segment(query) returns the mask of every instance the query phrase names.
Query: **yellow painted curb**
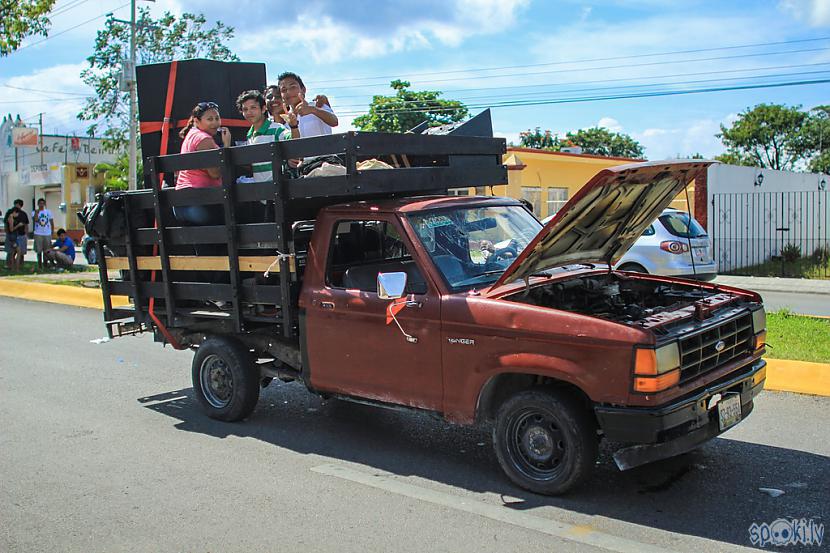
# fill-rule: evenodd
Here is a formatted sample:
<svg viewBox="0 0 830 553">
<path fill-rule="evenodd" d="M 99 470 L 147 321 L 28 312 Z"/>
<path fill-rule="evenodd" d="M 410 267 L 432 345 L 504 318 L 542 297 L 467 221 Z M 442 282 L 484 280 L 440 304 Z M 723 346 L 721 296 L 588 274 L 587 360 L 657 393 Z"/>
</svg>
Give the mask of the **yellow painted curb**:
<svg viewBox="0 0 830 553">
<path fill-rule="evenodd" d="M 793 392 L 824 396 L 830 396 L 830 364 L 774 359 L 767 358 L 767 372 L 765 388 L 771 390 Z"/>
<path fill-rule="evenodd" d="M 6 279 L 0 279 L 0 295 L 30 300 L 61 304 L 103 310 L 103 302 L 101 290 L 97 289 L 91 289 L 65 285 L 59 285 L 31 282 L 18 281 Z M 131 304 L 126 296 L 112 296 L 113 308 Z"/>
</svg>

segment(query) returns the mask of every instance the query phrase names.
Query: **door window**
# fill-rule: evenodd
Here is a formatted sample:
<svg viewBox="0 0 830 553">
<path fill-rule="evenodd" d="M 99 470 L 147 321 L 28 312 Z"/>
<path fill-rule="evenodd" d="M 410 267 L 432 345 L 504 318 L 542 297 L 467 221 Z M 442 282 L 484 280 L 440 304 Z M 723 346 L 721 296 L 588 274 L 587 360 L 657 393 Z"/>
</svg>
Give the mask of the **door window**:
<svg viewBox="0 0 830 553">
<path fill-rule="evenodd" d="M 371 220 L 344 220 L 337 223 L 330 248 L 327 275 L 327 285 L 336 288 L 355 289 L 366 292 L 375 292 L 377 288 L 377 274 L 383 272 L 405 272 L 407 276 L 406 294 L 426 294 L 426 283 L 395 225 L 387 221 Z"/>
</svg>

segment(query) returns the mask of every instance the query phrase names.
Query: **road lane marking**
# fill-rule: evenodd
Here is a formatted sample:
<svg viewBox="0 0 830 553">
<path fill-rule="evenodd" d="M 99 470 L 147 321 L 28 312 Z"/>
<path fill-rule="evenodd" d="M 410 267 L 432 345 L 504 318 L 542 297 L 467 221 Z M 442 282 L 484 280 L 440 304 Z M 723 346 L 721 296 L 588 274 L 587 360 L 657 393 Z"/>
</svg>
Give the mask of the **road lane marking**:
<svg viewBox="0 0 830 553">
<path fill-rule="evenodd" d="M 314 472 L 354 482 L 385 491 L 476 515 L 542 533 L 562 539 L 611 551 L 622 553 L 636 553 L 661 552 L 669 550 L 646 543 L 611 535 L 584 524 L 575 525 L 538 517 L 526 513 L 457 496 L 407 483 L 381 474 L 371 474 L 358 471 L 342 465 L 334 464 L 326 464 L 310 468 Z"/>
</svg>

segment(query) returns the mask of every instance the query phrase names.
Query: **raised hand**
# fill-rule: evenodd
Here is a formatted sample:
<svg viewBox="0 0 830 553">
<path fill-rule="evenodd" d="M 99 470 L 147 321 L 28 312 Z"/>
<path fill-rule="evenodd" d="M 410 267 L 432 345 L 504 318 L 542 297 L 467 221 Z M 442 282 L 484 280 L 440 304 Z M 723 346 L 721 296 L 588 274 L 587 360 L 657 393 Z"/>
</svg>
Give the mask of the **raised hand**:
<svg viewBox="0 0 830 553">
<path fill-rule="evenodd" d="M 325 105 L 329 105 L 327 106 L 331 107 L 331 105 L 326 95 L 318 94 L 314 99 L 315 106 L 318 108 L 322 108 Z"/>
<path fill-rule="evenodd" d="M 311 107 L 305 99 L 304 94 L 300 93 L 299 96 L 299 102 L 294 106 L 293 111 L 298 115 L 307 115 L 312 113 Z"/>
</svg>

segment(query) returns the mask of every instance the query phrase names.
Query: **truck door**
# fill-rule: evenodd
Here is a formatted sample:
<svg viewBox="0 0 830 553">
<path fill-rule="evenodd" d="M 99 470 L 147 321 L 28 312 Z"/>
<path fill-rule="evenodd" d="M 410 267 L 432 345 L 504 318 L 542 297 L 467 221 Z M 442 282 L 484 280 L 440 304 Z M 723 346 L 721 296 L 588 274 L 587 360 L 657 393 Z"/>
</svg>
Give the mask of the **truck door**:
<svg viewBox="0 0 830 553">
<path fill-rule="evenodd" d="M 324 285 L 315 287 L 306 309 L 307 348 L 312 386 L 317 389 L 438 411 L 442 409 L 442 377 L 440 335 L 440 301 L 436 290 L 424 278 L 411 255 L 411 247 L 394 218 L 369 220 L 347 219 L 337 221 L 329 245 Z M 386 309 L 389 301 L 378 299 L 376 292 L 377 273 L 402 271 L 408 274 L 407 293 L 412 295 L 416 306 L 406 308 L 396 316 L 407 333 L 417 338 L 417 343 L 408 342 L 394 323 L 386 325 Z"/>
</svg>

